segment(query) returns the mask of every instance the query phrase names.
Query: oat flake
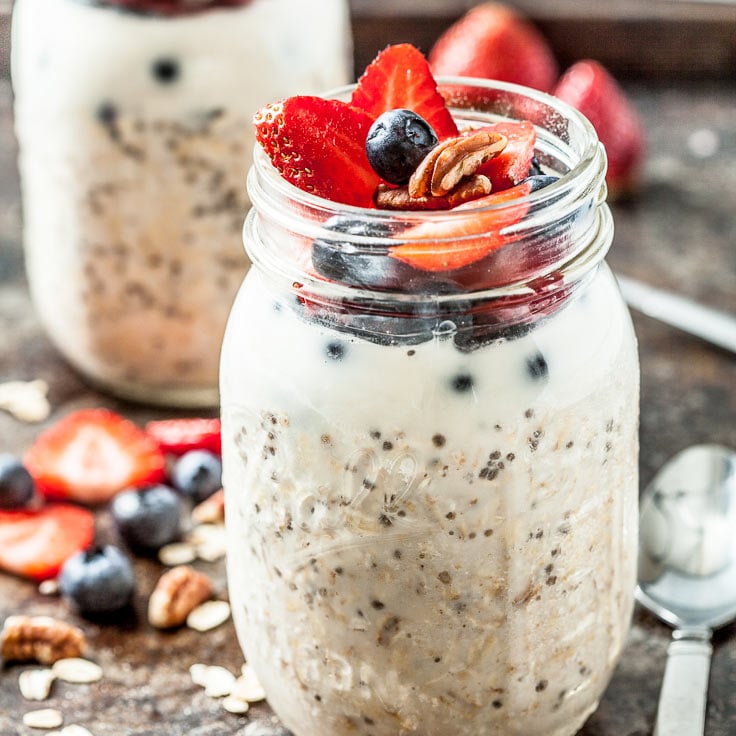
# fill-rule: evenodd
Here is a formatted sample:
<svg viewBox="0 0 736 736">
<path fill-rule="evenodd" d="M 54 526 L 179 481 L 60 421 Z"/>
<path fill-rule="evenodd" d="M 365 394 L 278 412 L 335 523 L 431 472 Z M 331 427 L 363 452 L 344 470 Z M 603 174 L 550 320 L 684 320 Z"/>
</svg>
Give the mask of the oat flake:
<svg viewBox="0 0 736 736">
<path fill-rule="evenodd" d="M 206 687 L 207 680 L 206 679 L 209 666 L 204 664 L 197 663 L 192 665 L 189 669 L 190 675 L 193 683 L 202 687 Z"/>
<path fill-rule="evenodd" d="M 22 696 L 27 700 L 42 701 L 48 698 L 55 675 L 51 669 L 32 669 L 21 672 L 19 676 L 19 686 Z"/>
<path fill-rule="evenodd" d="M 247 701 L 241 699 L 233 695 L 228 695 L 223 701 L 223 707 L 227 712 L 238 715 L 247 713 L 249 709 L 249 705 Z"/>
<path fill-rule="evenodd" d="M 61 726 L 63 722 L 63 716 L 61 712 L 55 709 L 42 709 L 25 713 L 22 718 L 23 724 L 30 728 L 41 729 L 53 729 Z"/>
<path fill-rule="evenodd" d="M 225 697 L 230 695 L 236 680 L 235 676 L 226 668 L 219 666 L 194 665 L 189 669 L 193 682 L 205 688 L 205 694 L 210 697 L 217 698 Z"/>
<path fill-rule="evenodd" d="M 266 698 L 266 694 L 253 669 L 248 664 L 244 664 L 241 669 L 241 676 L 238 678 L 232 691 L 233 696 L 251 703 L 259 702 Z"/>
<path fill-rule="evenodd" d="M 159 551 L 158 554 L 159 561 L 166 566 L 174 567 L 180 565 L 187 564 L 194 561 L 197 557 L 197 553 L 195 549 L 191 544 L 185 543 L 174 543 L 163 546 Z"/>
<path fill-rule="evenodd" d="M 91 732 L 83 726 L 75 724 L 70 725 L 65 727 L 59 732 L 59 736 L 94 736 Z"/>
<path fill-rule="evenodd" d="M 187 626 L 200 632 L 205 632 L 214 629 L 227 621 L 230 616 L 230 606 L 226 601 L 212 600 L 204 603 L 193 610 L 188 616 L 186 622 Z"/>
<path fill-rule="evenodd" d="M 38 591 L 40 595 L 47 596 L 55 596 L 60 594 L 60 588 L 59 583 L 57 579 L 48 579 L 41 582 L 38 587 Z"/>
<path fill-rule="evenodd" d="M 41 380 L 26 381 L 13 381 L 0 384 L 0 409 L 5 410 L 17 419 L 24 422 L 39 422 L 45 420 L 50 414 L 51 409 L 47 397 L 49 386 L 45 381 Z"/>
<path fill-rule="evenodd" d="M 101 667 L 95 663 L 85 659 L 79 658 L 69 658 L 59 660 L 52 666 L 52 670 L 56 677 L 63 681 L 76 684 L 87 684 L 99 681 L 102 678 L 103 672 Z"/>
</svg>

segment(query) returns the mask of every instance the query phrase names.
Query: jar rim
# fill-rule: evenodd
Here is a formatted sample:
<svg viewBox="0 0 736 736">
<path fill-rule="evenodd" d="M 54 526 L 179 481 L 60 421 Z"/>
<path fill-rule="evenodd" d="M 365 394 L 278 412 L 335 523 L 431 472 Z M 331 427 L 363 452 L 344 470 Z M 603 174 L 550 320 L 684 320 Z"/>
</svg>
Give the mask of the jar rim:
<svg viewBox="0 0 736 736">
<path fill-rule="evenodd" d="M 342 217 L 385 228 L 387 235 L 349 234 L 351 253 L 375 253 L 377 247 L 392 248 L 418 241 L 402 238 L 402 234 L 415 226 L 459 223 L 462 219 L 492 213 L 501 215 L 515 208 L 526 207 L 529 214 L 499 231 L 509 240 L 502 248 L 508 251 L 516 237 L 522 240 L 531 232 L 541 232 L 573 215 L 586 202 L 599 215 L 589 223 L 574 245 L 557 254 L 535 277 L 563 269 L 566 263 L 593 263 L 590 258 L 577 258 L 587 247 L 601 251 L 595 262 L 604 258 L 613 236 L 601 235 L 601 224 L 606 222 L 610 231 L 610 217 L 604 216 L 606 157 L 591 122 L 570 105 L 546 93 L 510 83 L 462 77 L 438 77 L 438 87 L 449 97 L 448 106 L 454 115 L 476 125 L 504 120 L 530 120 L 535 126 L 539 144 L 546 146 L 547 154 L 565 167 L 557 180 L 547 186 L 503 203 L 447 210 L 403 211 L 364 208 L 332 201 L 298 188 L 280 175 L 260 146 L 255 144 L 253 164 L 248 176 L 248 188 L 253 207 L 245 227 L 246 243 L 255 238 L 268 239 L 268 228 L 259 228 L 255 218 L 278 224 L 278 229 L 312 241 L 344 241 L 347 234 L 324 227 L 331 218 Z M 288 271 L 290 280 L 335 294 L 344 290 L 354 296 L 357 288 L 316 277 L 306 269 L 284 269 L 274 249 L 251 249 L 249 254 L 253 262 L 283 275 Z M 488 233 L 475 233 L 468 235 L 432 236 L 433 253 L 456 253 Z M 530 279 L 520 274 L 474 291 L 509 293 L 523 288 Z M 325 93 L 328 98 L 347 99 L 356 85 L 347 85 Z M 485 104 L 495 105 L 494 111 L 479 106 L 476 93 L 464 101 L 461 90 L 488 95 Z M 530 114 L 523 117 L 514 114 L 514 105 L 523 103 Z M 362 289 L 367 295 L 374 290 Z"/>
</svg>

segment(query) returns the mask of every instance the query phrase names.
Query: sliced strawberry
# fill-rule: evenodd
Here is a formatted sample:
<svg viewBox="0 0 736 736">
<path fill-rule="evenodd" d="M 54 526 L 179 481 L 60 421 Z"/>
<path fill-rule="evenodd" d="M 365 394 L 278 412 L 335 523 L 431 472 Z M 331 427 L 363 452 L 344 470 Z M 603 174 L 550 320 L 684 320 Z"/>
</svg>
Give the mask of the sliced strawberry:
<svg viewBox="0 0 736 736">
<path fill-rule="evenodd" d="M 92 543 L 94 536 L 94 516 L 89 510 L 67 504 L 51 504 L 38 510 L 24 510 L 0 511 L 0 569 L 18 575 L 40 581 L 56 576 L 65 561 L 74 554 L 85 549 Z"/>
<path fill-rule="evenodd" d="M 487 126 L 481 129 L 492 131 L 506 136 L 508 142 L 501 154 L 485 163 L 478 169 L 477 173 L 487 176 L 492 182 L 492 191 L 497 192 L 501 190 L 516 186 L 529 176 L 536 140 L 536 132 L 533 124 L 527 121 L 516 122 L 504 121 Z"/>
<path fill-rule="evenodd" d="M 558 67 L 548 43 L 538 30 L 512 9 L 502 4 L 489 2 L 474 7 L 439 38 L 429 54 L 429 61 L 434 75 L 466 76 L 511 82 L 546 91 L 552 88 L 557 77 Z"/>
<path fill-rule="evenodd" d="M 281 175 L 300 189 L 336 202 L 363 207 L 373 207 L 373 193 L 380 180 L 370 165 L 365 152 L 365 143 L 373 118 L 363 111 L 338 100 L 307 96 L 298 96 L 268 105 L 257 112 L 254 118 L 257 139 Z"/>
<path fill-rule="evenodd" d="M 191 450 L 203 449 L 217 454 L 221 454 L 221 423 L 219 419 L 213 418 L 182 418 L 151 421 L 145 425 L 145 431 L 158 442 L 164 452 L 176 455 L 181 455 Z"/>
<path fill-rule="evenodd" d="M 365 111 L 374 119 L 387 110 L 402 108 L 413 110 L 429 123 L 440 140 L 457 135 L 457 128 L 443 97 L 439 94 L 436 83 L 427 61 L 421 52 L 410 44 L 398 44 L 385 48 L 366 69 L 353 92 L 351 104 Z"/>
<path fill-rule="evenodd" d="M 416 243 L 405 243 L 391 249 L 390 255 L 420 270 L 437 272 L 458 269 L 480 260 L 496 249 L 509 242 L 509 238 L 500 231 L 521 220 L 526 214 L 529 206 L 526 202 L 513 206 L 513 201 L 532 192 L 531 184 L 523 183 L 515 187 L 463 204 L 451 210 L 451 217 L 433 222 L 428 221 L 401 233 L 400 240 L 416 240 Z M 458 217 L 457 212 L 468 212 L 467 217 Z"/>
<path fill-rule="evenodd" d="M 562 77 L 554 91 L 555 95 L 580 111 L 590 120 L 606 150 L 608 158 L 608 169 L 606 179 L 611 193 L 616 195 L 635 186 L 645 149 L 643 127 L 639 115 L 615 79 L 597 61 L 583 60 L 570 67 Z"/>
<path fill-rule="evenodd" d="M 87 409 L 72 413 L 42 433 L 26 454 L 24 461 L 40 492 L 48 498 L 68 499 L 93 504 L 105 502 L 124 488 L 163 480 L 165 476 L 165 457 L 157 442 L 136 425 L 114 412 L 104 409 Z"/>
</svg>

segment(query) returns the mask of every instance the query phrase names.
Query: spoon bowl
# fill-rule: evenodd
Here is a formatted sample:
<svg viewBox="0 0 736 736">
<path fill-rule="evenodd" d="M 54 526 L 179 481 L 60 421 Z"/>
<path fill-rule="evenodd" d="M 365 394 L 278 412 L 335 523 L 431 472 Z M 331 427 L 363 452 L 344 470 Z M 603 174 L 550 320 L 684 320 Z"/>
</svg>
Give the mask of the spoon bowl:
<svg viewBox="0 0 736 736">
<path fill-rule="evenodd" d="M 662 620 L 675 627 L 659 703 L 655 736 L 702 736 L 704 731 L 705 707 L 710 660 L 712 631 L 736 619 L 736 452 L 716 445 L 698 445 L 686 449 L 667 462 L 643 492 L 641 500 L 637 600 Z"/>
</svg>

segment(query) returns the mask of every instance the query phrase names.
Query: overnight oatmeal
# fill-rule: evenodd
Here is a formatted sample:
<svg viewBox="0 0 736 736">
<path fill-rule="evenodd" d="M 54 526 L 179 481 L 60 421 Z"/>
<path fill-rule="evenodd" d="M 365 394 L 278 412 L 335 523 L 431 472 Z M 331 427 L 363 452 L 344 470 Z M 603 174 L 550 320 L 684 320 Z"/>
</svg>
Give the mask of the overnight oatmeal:
<svg viewBox="0 0 736 736">
<path fill-rule="evenodd" d="M 226 317 L 248 264 L 241 245 L 242 222 L 248 203 L 243 173 L 249 164 L 254 141 L 251 120 L 254 111 L 268 100 L 300 90 L 322 90 L 348 81 L 350 56 L 347 4 L 344 0 L 323 0 L 318 18 L 301 0 L 208 0 L 194 4 L 177 0 L 17 0 L 14 13 L 13 70 L 23 195 L 27 267 L 34 304 L 52 340 L 72 364 L 94 381 L 118 393 L 150 401 L 191 404 L 216 402 L 219 353 Z"/>
<path fill-rule="evenodd" d="M 276 712 L 297 736 L 506 735 L 571 736 L 582 726 L 607 685 L 629 629 L 636 565 L 638 368 L 632 323 L 603 258 L 612 238 L 610 215 L 600 196 L 606 161 L 588 122 L 561 103 L 528 90 L 490 83 L 443 88 L 455 104 L 452 121 L 419 55 L 400 45 L 382 52 L 345 103 L 302 96 L 267 107 L 255 120 L 262 147 L 248 181 L 254 206 L 245 228 L 246 245 L 254 264 L 235 302 L 222 348 L 221 387 L 230 598 L 241 643 Z M 292 145 L 309 171 L 304 177 L 287 165 L 279 176 L 276 146 L 286 159 Z M 321 124 L 323 139 L 336 149 L 325 168 L 311 145 Z M 377 101 L 376 82 L 405 96 Z"/>
</svg>

